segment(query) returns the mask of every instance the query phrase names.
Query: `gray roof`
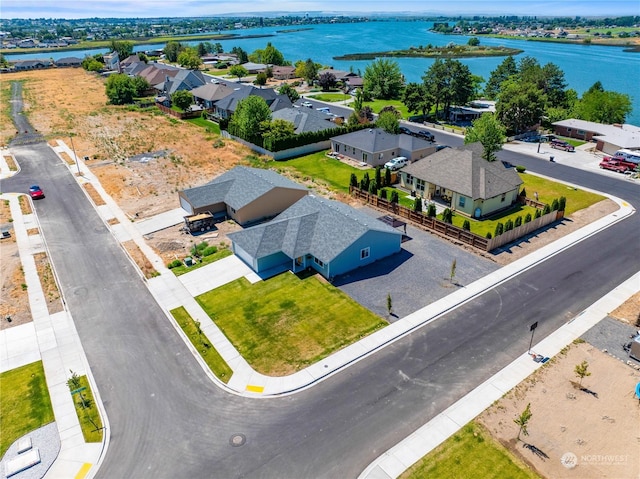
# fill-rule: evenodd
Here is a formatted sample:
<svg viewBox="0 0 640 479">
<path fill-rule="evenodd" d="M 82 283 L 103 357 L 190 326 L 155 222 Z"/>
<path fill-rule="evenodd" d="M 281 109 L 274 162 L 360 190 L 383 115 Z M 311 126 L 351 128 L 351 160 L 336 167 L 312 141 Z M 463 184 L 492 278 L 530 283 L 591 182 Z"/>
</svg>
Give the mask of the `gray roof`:
<svg viewBox="0 0 640 479">
<path fill-rule="evenodd" d="M 281 251 L 291 258 L 310 254 L 326 263 L 331 261 L 357 240 L 369 231 L 377 231 L 400 236 L 401 233 L 372 217 L 340 202 L 312 196 L 305 196 L 275 218 L 267 223 L 229 234 L 231 240 L 254 257 L 259 259 Z"/>
<path fill-rule="evenodd" d="M 167 82 L 165 81 L 163 86 L 163 90 L 166 94 L 171 95 L 179 90 L 191 90 L 197 87 L 204 85 L 206 82 L 201 72 L 192 70 L 184 70 L 180 69 L 174 77 Z"/>
<path fill-rule="evenodd" d="M 329 121 L 330 117 L 324 113 L 314 110 L 306 108 L 299 108 L 292 107 L 280 109 L 274 112 L 272 116 L 272 120 L 277 119 L 285 120 L 293 123 L 296 134 L 306 132 L 327 130 L 336 127 L 335 123 Z"/>
<path fill-rule="evenodd" d="M 365 129 L 334 137 L 333 140 L 353 147 L 368 152 L 372 153 L 389 150 L 396 148 L 400 148 L 408 151 L 412 151 L 430 146 L 432 144 L 423 139 L 404 134 L 391 134 L 379 128 Z"/>
<path fill-rule="evenodd" d="M 272 112 L 282 108 L 290 107 L 292 106 L 291 102 L 287 96 L 278 94 L 276 91 L 270 88 L 257 88 L 244 85 L 234 89 L 232 93 L 217 101 L 216 105 L 219 109 L 234 112 L 239 101 L 253 95 L 262 97 L 270 108 Z"/>
<path fill-rule="evenodd" d="M 522 180 L 513 168 L 507 168 L 499 161 L 490 162 L 482 158 L 483 148 L 479 142 L 455 148 L 449 148 L 443 149 L 425 158 L 404 167 L 401 171 L 412 175 L 417 178 L 443 187 L 473 199 L 488 199 L 513 190 L 522 184 Z"/>
<path fill-rule="evenodd" d="M 208 83 L 192 90 L 192 93 L 194 97 L 210 101 L 216 101 L 221 99 L 227 96 L 233 92 L 233 89 L 221 84 Z"/>
<path fill-rule="evenodd" d="M 249 204 L 276 187 L 301 190 L 307 191 L 305 187 L 286 178 L 273 171 L 262 169 L 241 166 L 237 166 L 205 185 L 184 190 L 183 194 L 194 208 L 199 208 L 210 205 L 223 202 L 232 208 L 237 210 Z"/>
</svg>

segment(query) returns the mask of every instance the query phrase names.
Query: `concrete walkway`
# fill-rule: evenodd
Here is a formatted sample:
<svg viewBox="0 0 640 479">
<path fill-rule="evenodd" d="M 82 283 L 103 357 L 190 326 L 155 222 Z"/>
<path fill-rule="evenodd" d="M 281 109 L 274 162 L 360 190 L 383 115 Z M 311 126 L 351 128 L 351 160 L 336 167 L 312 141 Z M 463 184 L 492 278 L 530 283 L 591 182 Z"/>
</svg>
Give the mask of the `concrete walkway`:
<svg viewBox="0 0 640 479">
<path fill-rule="evenodd" d="M 75 178 L 81 183 L 90 182 L 106 203 L 95 208 L 105 223 L 117 218 L 118 224 L 108 226 L 118 241 L 133 240 L 161 275 L 146 281 L 150 292 L 165 311 L 169 320 L 209 377 L 221 387 L 235 394 L 252 397 L 269 397 L 287 395 L 309 387 L 412 332 L 498 284 L 634 213 L 634 209 L 625 201 L 612 197 L 620 206 L 619 210 L 489 275 L 355 343 L 303 370 L 286 377 L 268 377 L 254 371 L 194 299 L 197 295 L 240 277 L 245 277 L 253 282 L 261 279 L 234 256 L 178 277 L 168 270 L 161 259 L 145 242 L 144 235 L 182 221 L 182 210 L 178 209 L 153 219 L 133 223 L 103 189 L 98 180 L 80 159 L 79 165 L 66 165 L 73 174 L 79 169 L 83 175 Z M 69 369 L 88 376 L 106 427 L 108 422 L 70 314 L 66 311 L 49 316 L 33 258 L 34 253 L 47 250 L 41 235 L 26 235 L 27 229 L 38 225 L 34 215 L 21 215 L 16 195 L 2 195 L 10 200 L 15 231 L 28 287 L 33 323 L 0 332 L 0 359 L 3 370 L 8 370 L 42 357 L 61 437 L 61 454 L 45 478 L 85 477 L 94 475 L 108 443 L 108 433 L 104 444 L 84 444 L 66 382 Z M 496 394 L 500 395 L 516 385 L 539 365 L 525 355 L 462 400 L 468 402 L 455 405 L 408 439 L 375 462 L 361 477 L 384 478 L 393 477 L 426 452 L 423 446 L 416 446 L 416 441 L 430 447 L 445 439 L 491 403 Z M 231 380 L 225 385 L 214 376 L 168 312 L 180 306 L 185 307 L 194 320 L 200 321 L 204 334 L 233 370 Z M 560 330 L 535 348 L 549 357 L 570 342 L 579 331 L 602 319 L 610 309 L 604 312 L 598 307 L 589 314 L 580 314 L 573 322 L 575 329 Z M 640 289 L 639 278 L 635 278 L 612 293 L 620 303 Z M 54 150 L 75 157 L 68 146 L 60 142 Z M 5 175 L 6 162 L 0 161 L 0 167 Z"/>
</svg>

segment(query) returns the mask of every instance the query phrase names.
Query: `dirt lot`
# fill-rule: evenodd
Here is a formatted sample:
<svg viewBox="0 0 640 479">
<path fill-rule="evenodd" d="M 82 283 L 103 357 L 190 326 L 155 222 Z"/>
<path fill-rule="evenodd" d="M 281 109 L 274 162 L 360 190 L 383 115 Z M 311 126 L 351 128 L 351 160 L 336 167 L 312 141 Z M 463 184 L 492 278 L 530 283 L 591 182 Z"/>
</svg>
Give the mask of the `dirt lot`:
<svg viewBox="0 0 640 479">
<path fill-rule="evenodd" d="M 543 477 L 557 479 L 569 478 L 590 479 L 613 478 L 639 478 L 640 471 L 640 405 L 634 394 L 635 385 L 640 381 L 640 372 L 585 343 L 574 344 L 480 415 L 481 422 L 508 448 L 538 471 Z M 513 422 L 524 410 L 530 402 L 532 415 L 528 425 L 529 436 L 523 435 L 517 443 L 518 426 Z M 574 370 L 583 361 L 587 361 L 590 376 L 583 378 L 581 387 Z M 536 452 L 522 446 L 526 443 L 535 446 Z"/>
</svg>

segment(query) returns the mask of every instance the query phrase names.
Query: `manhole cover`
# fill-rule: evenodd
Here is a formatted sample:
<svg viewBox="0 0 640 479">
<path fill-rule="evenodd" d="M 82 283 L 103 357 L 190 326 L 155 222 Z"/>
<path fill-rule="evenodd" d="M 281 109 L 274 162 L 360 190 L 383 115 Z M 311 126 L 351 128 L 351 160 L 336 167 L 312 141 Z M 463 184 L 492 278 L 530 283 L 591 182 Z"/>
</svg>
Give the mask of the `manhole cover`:
<svg viewBox="0 0 640 479">
<path fill-rule="evenodd" d="M 239 447 L 244 445 L 246 442 L 246 436 L 242 434 L 235 434 L 231 436 L 229 441 L 231 446 L 235 447 Z"/>
</svg>

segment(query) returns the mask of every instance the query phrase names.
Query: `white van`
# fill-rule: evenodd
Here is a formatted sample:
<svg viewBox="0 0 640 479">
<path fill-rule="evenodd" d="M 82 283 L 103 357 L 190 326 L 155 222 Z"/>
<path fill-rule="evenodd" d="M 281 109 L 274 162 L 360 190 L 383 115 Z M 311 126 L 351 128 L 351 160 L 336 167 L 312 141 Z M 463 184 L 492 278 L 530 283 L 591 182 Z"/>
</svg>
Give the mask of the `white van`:
<svg viewBox="0 0 640 479">
<path fill-rule="evenodd" d="M 387 168 L 392 171 L 397 170 L 409 164 L 409 160 L 405 157 L 400 156 L 402 157 L 397 157 L 392 159 L 384 164 L 384 167 Z"/>
</svg>

